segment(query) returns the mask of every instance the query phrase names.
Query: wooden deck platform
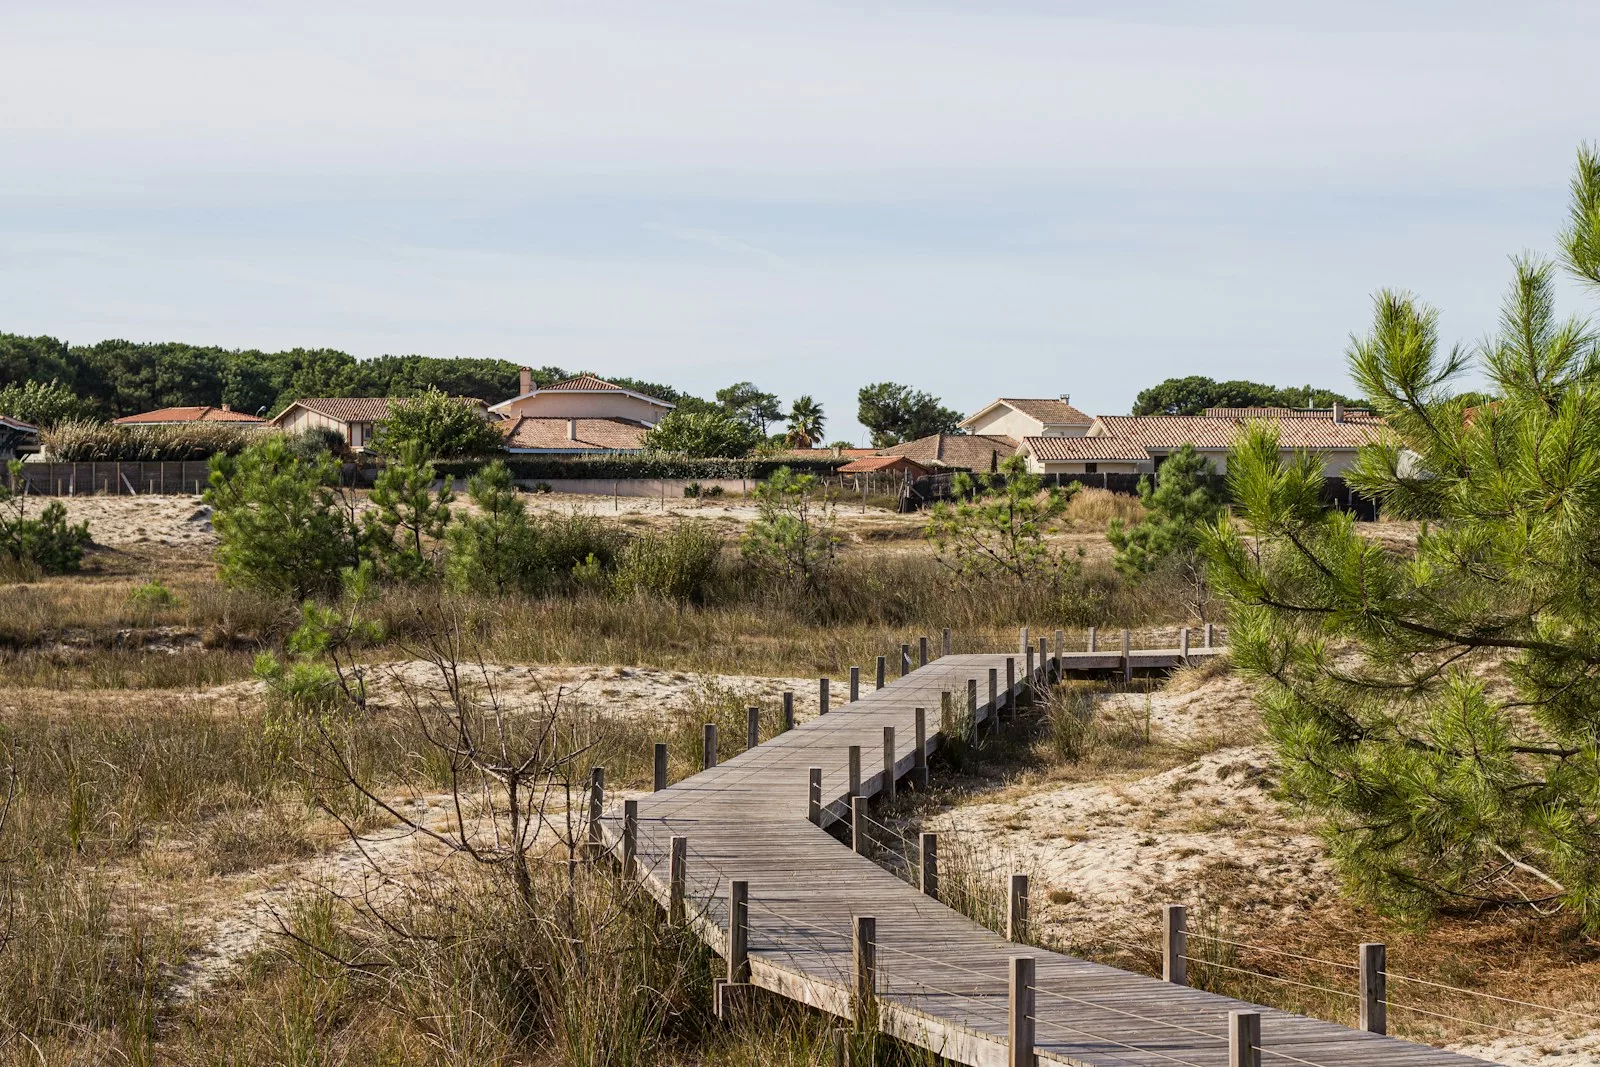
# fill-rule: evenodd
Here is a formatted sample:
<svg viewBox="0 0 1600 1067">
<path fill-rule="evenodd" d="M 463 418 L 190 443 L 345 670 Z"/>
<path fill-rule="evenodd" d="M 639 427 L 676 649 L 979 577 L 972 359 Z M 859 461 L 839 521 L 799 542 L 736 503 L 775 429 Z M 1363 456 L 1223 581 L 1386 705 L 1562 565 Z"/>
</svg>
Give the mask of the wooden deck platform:
<svg viewBox="0 0 1600 1067">
<path fill-rule="evenodd" d="M 980 729 L 996 716 L 989 700 L 988 671 L 996 670 L 1000 705 L 1006 707 L 1006 655 L 955 655 L 939 658 L 878 690 L 864 677 L 862 696 L 719 765 L 638 800 L 636 873 L 651 894 L 667 904 L 670 837 L 687 837 L 686 877 L 690 919 L 713 950 L 727 955 L 728 882 L 747 880 L 751 982 L 844 1019 L 852 1016 L 852 928 L 854 916 L 873 916 L 876 928 L 879 1029 L 961 1063 L 997 1067 L 1009 1064 L 1008 970 L 1011 957 L 1030 956 L 1036 961 L 1035 1050 L 1039 1062 L 1111 1067 L 1227 1067 L 1229 1011 L 1259 1011 L 1262 1067 L 1480 1067 L 1483 1061 L 1246 1003 L 1009 941 L 932 899 L 808 821 L 808 768 L 822 768 L 824 824 L 849 819 L 848 748 L 861 746 L 861 793 L 874 796 L 884 787 L 884 727 L 895 729 L 894 772 L 903 778 L 915 765 L 915 708 L 925 708 L 928 752 L 939 746 L 941 693 L 952 691 L 958 708 L 967 707 L 969 679 L 977 679 Z M 1114 653 L 1066 653 L 1059 663 L 1064 673 L 1125 668 L 1120 649 Z M 1134 651 L 1136 667 L 1176 665 L 1180 649 Z M 605 841 L 620 849 L 620 808 L 612 805 L 605 823 Z M 1014 661 L 1017 691 L 1025 685 L 1023 659 Z M 1221 650 L 1193 649 L 1191 661 Z"/>
</svg>

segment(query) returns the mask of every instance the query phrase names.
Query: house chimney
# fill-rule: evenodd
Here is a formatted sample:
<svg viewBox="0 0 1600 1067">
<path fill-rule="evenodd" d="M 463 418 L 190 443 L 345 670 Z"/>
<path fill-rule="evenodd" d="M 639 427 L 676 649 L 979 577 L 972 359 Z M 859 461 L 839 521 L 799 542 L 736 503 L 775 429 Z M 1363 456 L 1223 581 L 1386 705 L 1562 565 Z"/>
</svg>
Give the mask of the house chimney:
<svg viewBox="0 0 1600 1067">
<path fill-rule="evenodd" d="M 1332 414 L 1333 422 L 1342 424 L 1345 420 L 1345 410 L 1342 402 L 1334 401 L 1332 407 Z"/>
<path fill-rule="evenodd" d="M 1070 393 L 1063 393 L 1059 395 L 1059 399 L 1064 403 L 1070 403 Z"/>
<path fill-rule="evenodd" d="M 569 418 L 567 421 L 567 438 L 569 442 L 575 442 L 578 440 L 577 429 L 577 418 Z"/>
<path fill-rule="evenodd" d="M 531 368 L 524 367 L 520 369 L 520 384 L 519 395 L 525 395 L 533 391 L 533 380 Z"/>
<path fill-rule="evenodd" d="M 223 402 L 220 407 L 222 412 L 231 412 L 231 405 L 227 402 Z"/>
</svg>

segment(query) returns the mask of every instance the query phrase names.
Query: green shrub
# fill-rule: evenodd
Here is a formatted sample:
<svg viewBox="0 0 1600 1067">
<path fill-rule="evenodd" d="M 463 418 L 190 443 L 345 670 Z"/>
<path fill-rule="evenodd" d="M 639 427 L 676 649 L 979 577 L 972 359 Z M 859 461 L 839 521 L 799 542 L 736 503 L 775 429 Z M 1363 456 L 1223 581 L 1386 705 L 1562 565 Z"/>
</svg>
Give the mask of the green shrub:
<svg viewBox="0 0 1600 1067">
<path fill-rule="evenodd" d="M 666 535 L 648 534 L 633 538 L 624 545 L 616 561 L 614 587 L 621 596 L 647 595 L 678 602 L 703 602 L 707 589 L 715 574 L 723 543 L 721 536 L 705 522 L 681 521 Z"/>
<path fill-rule="evenodd" d="M 60 501 L 52 501 L 44 507 L 37 518 L 30 518 L 27 513 L 28 496 L 13 492 L 8 486 L 0 485 L 0 550 L 15 568 L 53 574 L 75 571 L 79 568 L 85 547 L 91 542 L 87 523 L 68 524 L 65 507 Z M 10 465 L 11 481 L 14 485 L 22 478 L 22 463 L 14 461 Z"/>
<path fill-rule="evenodd" d="M 341 570 L 357 563 L 356 530 L 347 501 L 337 488 L 339 465 L 330 455 L 309 462 L 293 452 L 282 437 L 274 436 L 257 442 L 238 456 L 214 456 L 205 501 L 213 507 L 212 523 L 219 541 L 216 552 L 221 578 L 229 585 L 294 596 L 298 600 L 336 589 Z"/>
<path fill-rule="evenodd" d="M 477 513 L 461 515 L 447 530 L 446 576 L 450 584 L 459 591 L 504 593 L 530 590 L 535 575 L 533 564 L 533 531 L 527 516 L 525 503 L 518 497 L 505 464 L 496 460 L 468 479 L 468 493 Z"/>
<path fill-rule="evenodd" d="M 47 383 L 37 379 L 30 379 L 23 382 L 13 382 L 0 389 L 0 413 L 40 427 L 51 427 L 69 420 L 81 420 L 89 417 L 90 405 L 56 378 Z"/>
<path fill-rule="evenodd" d="M 178 602 L 176 594 L 159 579 L 154 579 L 133 589 L 128 595 L 128 603 L 131 608 L 144 612 L 152 612 L 159 609 L 175 606 Z"/>
<path fill-rule="evenodd" d="M 487 419 L 478 403 L 464 398 L 452 397 L 435 387 L 421 394 L 394 402 L 385 418 L 375 426 L 374 449 L 385 456 L 413 455 L 425 460 L 483 456 L 498 452 L 504 447 L 504 439 L 498 426 Z"/>
</svg>

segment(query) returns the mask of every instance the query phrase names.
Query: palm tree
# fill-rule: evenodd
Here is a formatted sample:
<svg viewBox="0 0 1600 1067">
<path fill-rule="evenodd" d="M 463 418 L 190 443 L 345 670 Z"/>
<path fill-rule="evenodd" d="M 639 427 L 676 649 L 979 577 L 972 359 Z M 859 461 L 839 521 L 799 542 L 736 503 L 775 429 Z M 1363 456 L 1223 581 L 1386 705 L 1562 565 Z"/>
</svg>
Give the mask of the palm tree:
<svg viewBox="0 0 1600 1067">
<path fill-rule="evenodd" d="M 802 395 L 793 401 L 789 415 L 786 442 L 791 448 L 811 448 L 821 438 L 825 422 L 821 405 L 809 395 Z"/>
</svg>

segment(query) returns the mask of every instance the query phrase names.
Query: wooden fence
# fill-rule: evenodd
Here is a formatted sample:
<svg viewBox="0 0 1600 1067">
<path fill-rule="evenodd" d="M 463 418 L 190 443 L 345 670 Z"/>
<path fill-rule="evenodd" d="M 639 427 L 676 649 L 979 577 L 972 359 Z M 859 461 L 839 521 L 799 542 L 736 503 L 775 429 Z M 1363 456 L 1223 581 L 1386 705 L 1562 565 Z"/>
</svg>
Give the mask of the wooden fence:
<svg viewBox="0 0 1600 1067">
<path fill-rule="evenodd" d="M 19 492 L 42 496 L 160 494 L 198 494 L 205 488 L 209 474 L 208 460 L 189 461 L 133 461 L 26 463 L 14 488 Z"/>
</svg>

